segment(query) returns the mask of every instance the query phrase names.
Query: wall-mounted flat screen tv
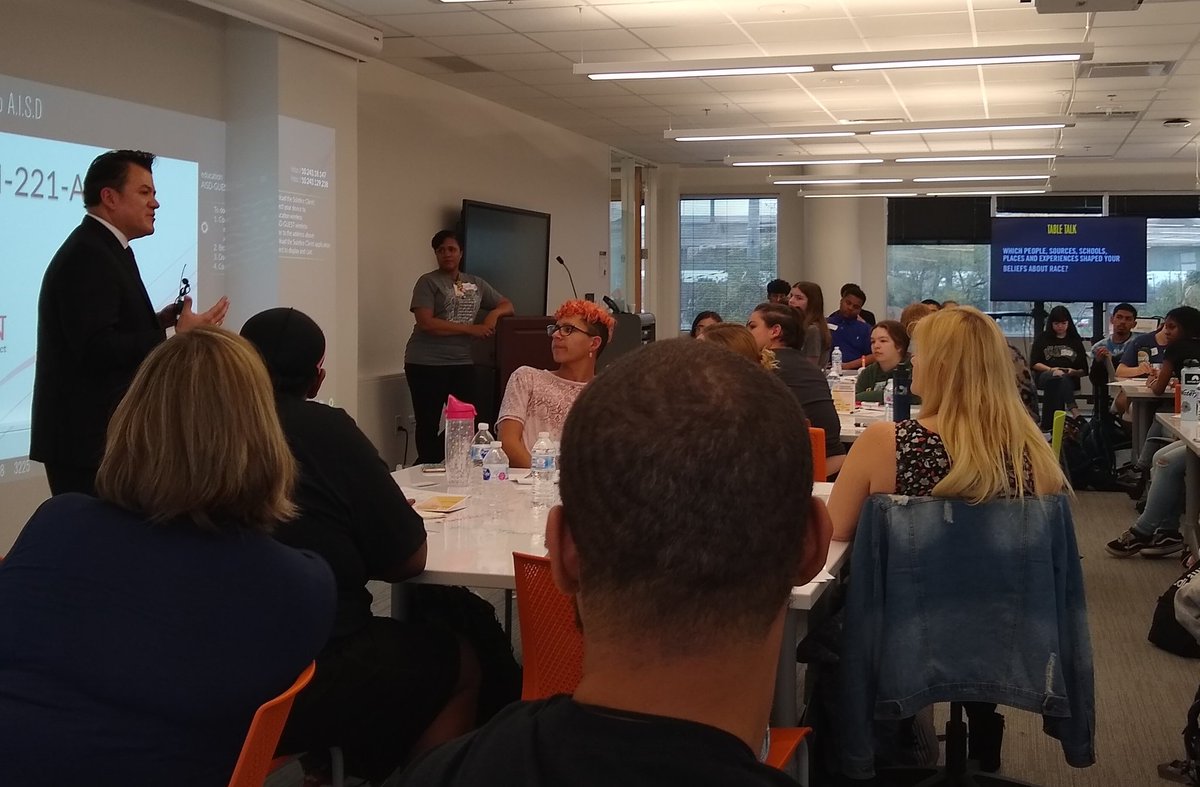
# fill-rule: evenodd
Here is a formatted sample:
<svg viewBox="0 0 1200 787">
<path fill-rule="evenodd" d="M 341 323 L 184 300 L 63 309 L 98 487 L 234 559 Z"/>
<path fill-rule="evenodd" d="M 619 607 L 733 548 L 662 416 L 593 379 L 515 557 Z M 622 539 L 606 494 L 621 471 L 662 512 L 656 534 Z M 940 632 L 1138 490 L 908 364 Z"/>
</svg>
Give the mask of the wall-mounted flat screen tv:
<svg viewBox="0 0 1200 787">
<path fill-rule="evenodd" d="M 1147 294 L 1147 236 L 1145 219 L 1133 217 L 997 217 L 992 223 L 990 297 L 991 301 L 1144 302 Z"/>
<path fill-rule="evenodd" d="M 550 214 L 517 208 L 463 199 L 460 230 L 464 249 L 462 269 L 485 280 L 513 302 L 516 315 L 545 315 L 546 307 L 550 239 Z"/>
</svg>

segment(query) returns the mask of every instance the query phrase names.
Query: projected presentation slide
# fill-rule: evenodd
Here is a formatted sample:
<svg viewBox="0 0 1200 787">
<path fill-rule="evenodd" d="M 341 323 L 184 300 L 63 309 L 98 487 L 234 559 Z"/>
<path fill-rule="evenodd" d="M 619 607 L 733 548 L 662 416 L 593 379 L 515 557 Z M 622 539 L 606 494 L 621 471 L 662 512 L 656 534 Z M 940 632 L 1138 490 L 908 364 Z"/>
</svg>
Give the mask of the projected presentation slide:
<svg viewBox="0 0 1200 787">
<path fill-rule="evenodd" d="M 1145 300 L 1147 287 L 1146 270 L 1147 265 L 1146 222 L 1144 218 L 1116 217 L 1008 217 L 993 219 L 991 249 L 991 279 L 990 300 L 995 301 L 1055 301 L 1074 302 L 1119 301 L 1140 302 Z"/>
<path fill-rule="evenodd" d="M 176 300 L 182 277 L 188 278 L 195 302 L 202 305 L 212 299 L 200 294 L 206 285 L 217 281 L 224 266 L 223 123 L 194 117 L 190 125 L 179 114 L 0 76 L 0 227 L 0 248 L 4 248 L 4 263 L 0 270 L 0 481 L 12 480 L 29 472 L 28 450 L 37 332 L 37 302 L 44 271 L 60 245 L 84 217 L 83 178 L 93 158 L 112 147 L 139 147 L 159 154 L 153 172 L 159 203 L 154 234 L 132 242 L 141 275 L 156 310 Z M 102 118 L 123 118 L 130 130 L 106 129 L 103 142 L 87 139 L 98 106 Z M 147 133 L 163 138 L 159 146 Z M 189 133 L 173 137 L 188 125 Z"/>
</svg>

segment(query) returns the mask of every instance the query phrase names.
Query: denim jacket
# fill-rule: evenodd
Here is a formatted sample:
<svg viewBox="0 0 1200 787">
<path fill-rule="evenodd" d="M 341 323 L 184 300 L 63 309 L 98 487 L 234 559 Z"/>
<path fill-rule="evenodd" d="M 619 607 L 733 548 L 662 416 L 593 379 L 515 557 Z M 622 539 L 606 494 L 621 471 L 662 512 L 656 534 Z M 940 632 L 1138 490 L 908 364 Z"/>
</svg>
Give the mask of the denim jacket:
<svg viewBox="0 0 1200 787">
<path fill-rule="evenodd" d="M 875 495 L 863 506 L 851 559 L 842 668 L 842 764 L 846 776 L 869 779 L 875 771 L 871 720 L 907 718 L 933 702 L 970 701 L 998 703 L 1042 714 L 1045 732 L 1061 742 L 1067 764 L 1080 768 L 1093 764 L 1095 729 L 1093 667 L 1082 574 L 1068 500 L 1064 495 L 993 501 L 978 505 L 945 498 Z"/>
</svg>

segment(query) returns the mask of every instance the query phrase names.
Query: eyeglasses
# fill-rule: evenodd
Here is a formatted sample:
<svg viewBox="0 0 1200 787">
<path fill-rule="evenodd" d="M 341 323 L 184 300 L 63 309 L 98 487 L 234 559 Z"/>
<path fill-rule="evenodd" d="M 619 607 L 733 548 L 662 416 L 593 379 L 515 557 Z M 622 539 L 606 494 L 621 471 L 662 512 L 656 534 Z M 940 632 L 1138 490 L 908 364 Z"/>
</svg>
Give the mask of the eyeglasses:
<svg viewBox="0 0 1200 787">
<path fill-rule="evenodd" d="M 583 333 L 587 335 L 593 335 L 588 331 L 570 324 L 557 324 L 545 326 L 547 335 L 553 337 L 555 333 L 561 332 L 564 337 L 569 337 L 576 332 Z"/>
</svg>

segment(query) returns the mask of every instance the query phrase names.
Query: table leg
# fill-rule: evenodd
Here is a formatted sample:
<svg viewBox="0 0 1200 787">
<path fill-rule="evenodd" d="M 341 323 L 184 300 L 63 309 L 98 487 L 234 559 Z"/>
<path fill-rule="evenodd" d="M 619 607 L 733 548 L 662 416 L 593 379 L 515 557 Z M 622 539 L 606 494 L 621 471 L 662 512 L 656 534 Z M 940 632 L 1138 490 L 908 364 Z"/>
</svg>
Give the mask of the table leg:
<svg viewBox="0 0 1200 787">
<path fill-rule="evenodd" d="M 1200 456 L 1190 448 L 1186 453 L 1185 478 L 1185 517 L 1182 535 L 1194 552 L 1200 551 Z"/>
<path fill-rule="evenodd" d="M 1149 428 L 1149 423 L 1155 410 L 1156 400 L 1141 398 L 1130 398 L 1132 429 L 1131 454 L 1131 461 L 1136 461 L 1140 454 L 1146 439 Z"/>
<path fill-rule="evenodd" d="M 797 672 L 796 647 L 800 637 L 806 633 L 807 615 L 806 611 L 789 608 L 786 612 L 775 686 L 774 699 L 771 716 L 772 725 L 778 727 L 799 727 L 799 717 L 797 703 Z"/>
<path fill-rule="evenodd" d="M 504 631 L 509 634 L 510 638 L 512 634 L 512 613 L 513 597 L 514 591 L 507 588 L 504 592 Z"/>
</svg>

